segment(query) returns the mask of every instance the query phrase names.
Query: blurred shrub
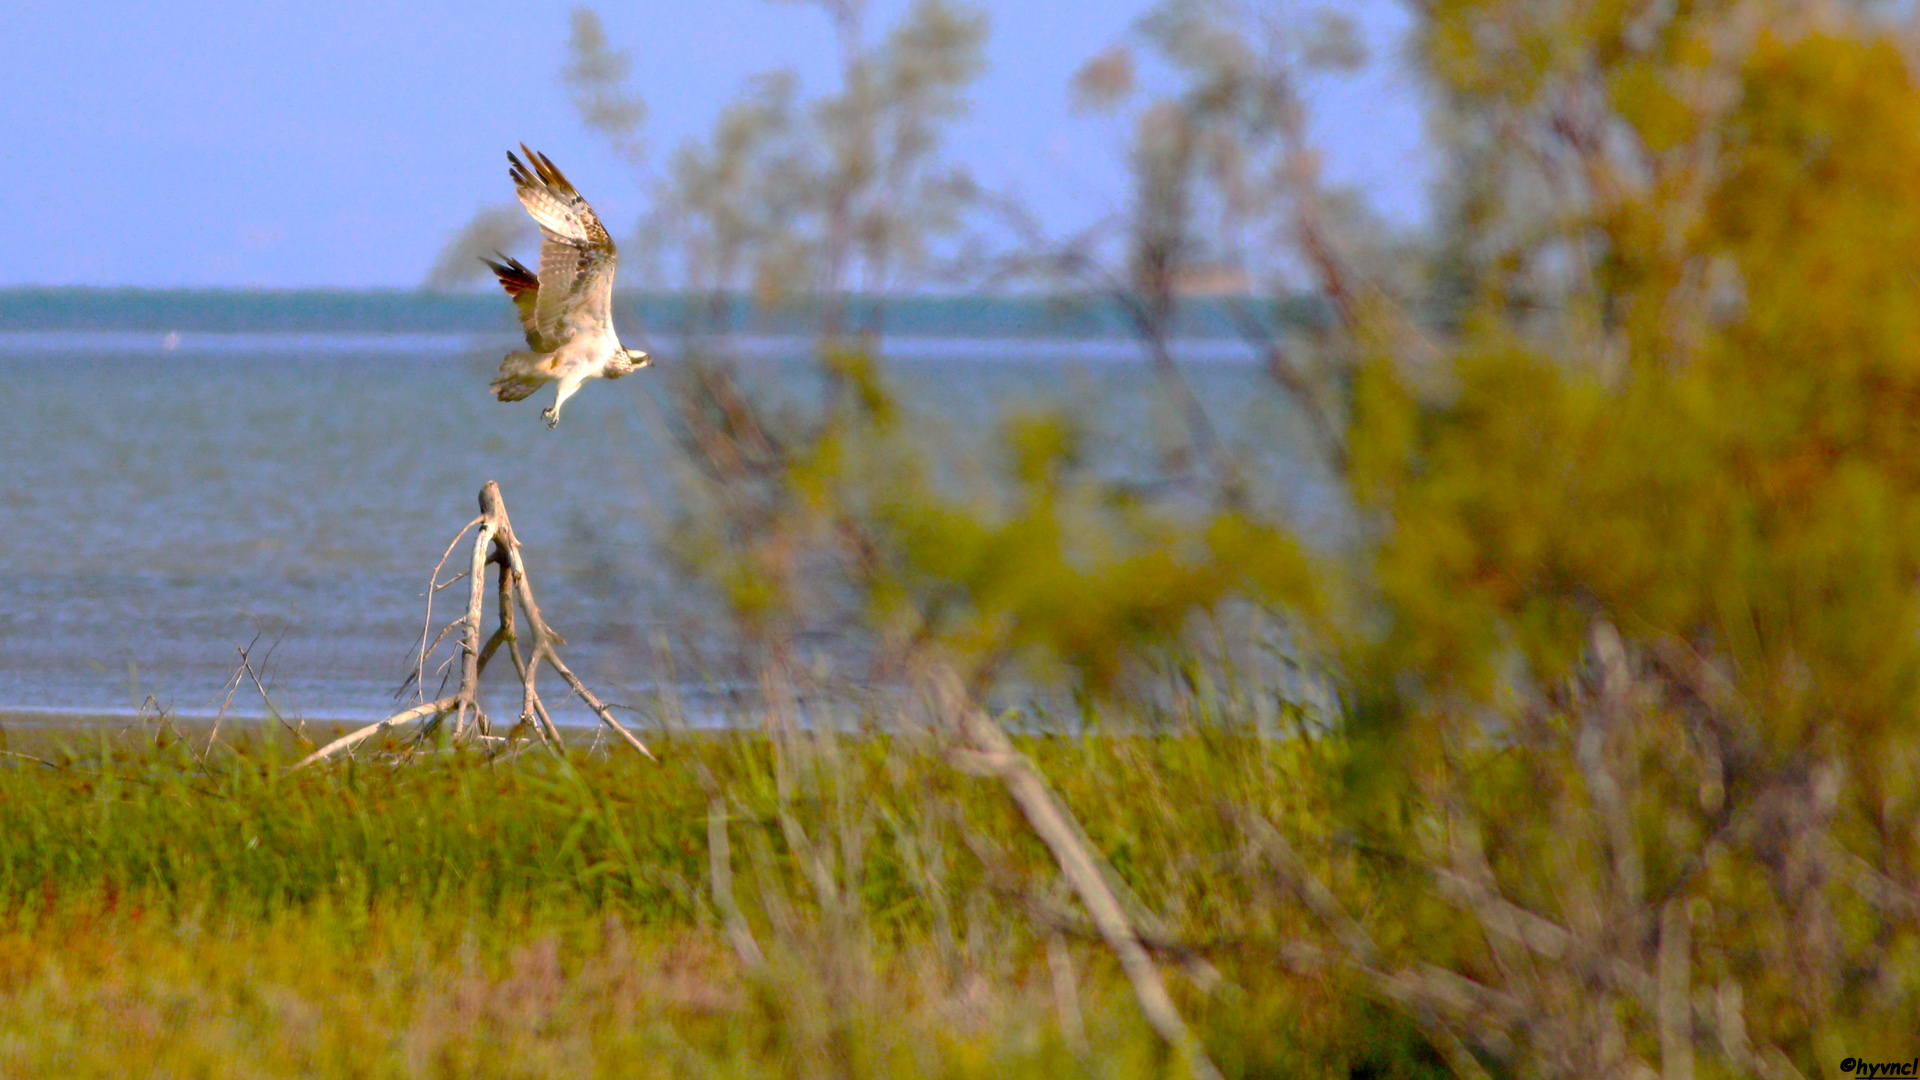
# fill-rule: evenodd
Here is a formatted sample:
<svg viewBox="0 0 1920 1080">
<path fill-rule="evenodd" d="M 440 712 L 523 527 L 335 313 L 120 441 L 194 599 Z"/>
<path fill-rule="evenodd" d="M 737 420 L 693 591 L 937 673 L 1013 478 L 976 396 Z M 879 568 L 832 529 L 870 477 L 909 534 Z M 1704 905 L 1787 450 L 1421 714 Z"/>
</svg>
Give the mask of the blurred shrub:
<svg viewBox="0 0 1920 1080">
<path fill-rule="evenodd" d="M 803 108 L 790 81 L 773 79 L 724 117 L 712 147 L 686 150 L 662 205 L 685 221 L 677 265 L 719 304 L 746 294 L 774 304 L 797 288 L 821 302 L 821 397 L 769 407 L 733 380 L 724 341 L 707 341 L 687 364 L 675 415 L 690 479 L 677 549 L 727 597 L 778 698 L 806 681 L 803 644 L 820 628 L 867 643 L 868 689 L 909 687 L 932 668 L 959 668 L 978 692 L 1065 686 L 1121 726 L 1150 714 L 1135 675 L 1177 677 L 1194 700 L 1246 673 L 1194 644 L 1250 608 L 1286 626 L 1290 662 L 1334 692 L 1311 718 L 1276 681 L 1182 716 L 1247 728 L 1260 701 L 1303 717 L 1284 808 L 1256 791 L 1223 791 L 1215 806 L 1238 852 L 1143 898 L 1160 906 L 1245 894 L 1233 945 L 1163 941 L 1168 956 L 1246 951 L 1392 1012 L 1406 1069 L 1435 1056 L 1467 1075 L 1814 1075 L 1848 1054 L 1907 1054 L 1920 1004 L 1920 738 L 1920 464 L 1920 108 L 1906 32 L 1871 11 L 1838 4 L 1577 5 L 1447 0 L 1420 7 L 1414 36 L 1448 163 L 1438 229 L 1418 262 L 1320 182 L 1300 81 L 1359 58 L 1344 24 L 1194 0 L 1171 0 L 1081 79 L 1082 98 L 1131 122 L 1135 196 L 1116 248 L 1081 238 L 1055 247 L 1025 228 L 1008 263 L 1066 271 L 1126 310 L 1206 469 L 1121 485 L 1088 466 L 1073 418 L 1040 410 L 1009 417 L 984 471 L 959 470 L 887 388 L 877 324 L 858 325 L 850 293 L 919 284 L 938 242 L 960 242 L 973 192 L 936 152 L 978 64 L 982 25 L 954 8 L 923 2 L 877 47 L 860 35 L 858 4 L 834 6 L 847 60 L 840 94 Z M 1347 548 L 1316 552 L 1250 493 L 1249 462 L 1216 435 L 1166 349 L 1167 328 L 1196 278 L 1235 281 L 1234 298 L 1307 287 L 1334 317 L 1284 334 L 1239 307 L 1275 385 L 1308 419 L 1359 523 Z M 1156 807 L 1149 793 L 1121 790 L 1082 813 L 1120 817 Z M 1173 91 L 1141 92 L 1134 48 L 1171 72 Z M 1117 874 L 1138 865 L 1123 835 L 1102 845 Z"/>
</svg>

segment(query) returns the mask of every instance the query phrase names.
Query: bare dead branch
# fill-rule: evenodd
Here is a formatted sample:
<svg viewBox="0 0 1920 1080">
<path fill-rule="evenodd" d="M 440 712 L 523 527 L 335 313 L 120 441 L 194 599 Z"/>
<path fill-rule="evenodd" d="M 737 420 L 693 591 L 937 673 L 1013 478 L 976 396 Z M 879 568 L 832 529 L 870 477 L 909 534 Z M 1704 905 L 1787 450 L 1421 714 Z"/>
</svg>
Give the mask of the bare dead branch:
<svg viewBox="0 0 1920 1080">
<path fill-rule="evenodd" d="M 1062 934 L 1055 932 L 1048 935 L 1046 941 L 1046 953 L 1056 1009 L 1063 1035 L 1071 1049 L 1077 1054 L 1085 1054 L 1088 1049 L 1087 1036 L 1071 954 Z"/>
<path fill-rule="evenodd" d="M 1509 1029 L 1525 1017 L 1520 1003 L 1508 995 L 1435 965 L 1422 963 L 1412 968 L 1388 969 L 1374 940 L 1325 885 L 1308 873 L 1289 843 L 1264 817 L 1245 811 L 1240 816 L 1249 837 L 1286 886 L 1332 932 L 1347 965 L 1356 970 L 1374 993 L 1405 1008 L 1417 1019 L 1455 1073 L 1466 1078 L 1489 1076 L 1455 1029 L 1457 1024 L 1477 1022 L 1477 1034 L 1494 1046 L 1505 1042 Z"/>
<path fill-rule="evenodd" d="M 543 660 L 552 666 L 605 726 L 621 736 L 630 746 L 650 759 L 655 756 L 572 671 L 559 656 L 555 646 L 563 642 L 544 619 L 536 602 L 497 484 L 489 480 L 480 493 L 483 515 L 495 529 L 497 556 L 501 564 L 501 573 L 508 575 L 534 636 L 524 680 L 526 699 L 549 727 L 550 735 L 558 735 L 532 687 L 539 663 Z"/>
<path fill-rule="evenodd" d="M 492 720 L 478 698 L 481 680 L 490 661 L 505 647 L 522 686 L 521 711 L 514 732 L 524 725 L 556 753 L 564 751 L 564 741 L 537 691 L 536 678 L 541 661 L 551 664 L 606 725 L 623 736 L 637 750 L 651 759 L 653 755 L 561 660 L 555 646 L 563 641 L 540 615 L 497 484 L 489 480 L 480 493 L 481 515 L 463 527 L 443 554 L 432 575 L 427 596 L 428 613 L 408 685 L 423 685 L 426 660 L 449 634 L 459 630 L 460 646 L 455 658 L 460 661 L 460 681 L 455 692 L 414 706 L 344 735 L 308 755 L 293 767 L 299 768 L 347 751 L 377 734 L 403 723 L 425 720 L 418 738 L 426 738 L 451 714 L 454 740 L 479 739 L 482 743 L 506 742 L 491 737 Z M 470 584 L 466 614 L 430 638 L 432 598 L 439 588 L 463 578 Z M 475 531 L 469 568 L 444 584 L 439 576 L 453 550 L 469 531 Z M 485 597 L 485 572 L 489 564 L 497 568 L 495 587 L 498 624 L 482 643 Z M 530 655 L 520 650 L 515 612 L 516 602 L 535 634 Z"/>
<path fill-rule="evenodd" d="M 466 734 L 469 713 L 478 713 L 477 693 L 479 684 L 481 643 L 480 639 L 484 597 L 484 572 L 489 544 L 496 534 L 496 524 L 489 519 L 480 526 L 473 547 L 469 577 L 469 602 L 467 614 L 463 621 L 462 676 L 454 713 L 454 737 L 459 738 Z"/>
<path fill-rule="evenodd" d="M 1177 406 L 1191 447 L 1230 502 L 1242 494 L 1237 472 L 1210 416 L 1173 355 L 1169 343 L 1170 322 L 1177 303 L 1167 273 L 1153 276 L 1163 288 L 1159 295 L 1147 294 L 1096 259 L 1087 249 L 1088 233 L 1060 241 L 1049 236 L 1030 212 L 1016 200 L 1003 195 L 981 195 L 981 204 L 1019 238 L 1022 249 L 1013 259 L 1025 267 L 1043 267 L 1106 296 L 1132 326 L 1156 376 Z"/>
<path fill-rule="evenodd" d="M 223 719 L 244 676 L 241 668 L 237 668 L 223 686 L 224 699 L 216 714 L 204 751 L 196 756 L 204 766 L 207 756 L 211 753 L 219 732 Z M 237 651 L 244 662 L 247 655 L 247 650 L 257 643 L 260 636 L 257 632 L 255 638 L 245 647 L 237 647 Z"/>
<path fill-rule="evenodd" d="M 1095 855 L 1083 844 L 1069 811 L 1057 801 L 1029 760 L 1015 749 L 1003 731 L 966 694 L 957 673 L 947 670 L 939 680 L 940 714 L 962 742 L 953 759 L 961 769 L 993 776 L 1001 782 L 1025 818 L 1048 849 L 1127 976 L 1143 1014 L 1162 1040 L 1184 1060 L 1197 1080 L 1215 1080 L 1220 1074 L 1181 1016 L 1169 994 L 1160 973 L 1103 874 Z"/>
<path fill-rule="evenodd" d="M 472 520 L 460 530 L 449 544 L 430 575 L 429 588 L 427 593 L 420 648 L 418 654 L 414 683 L 424 692 L 424 672 L 426 659 L 433 647 L 438 647 L 438 638 L 431 647 L 426 644 L 426 636 L 431 627 L 433 598 L 441 589 L 458 581 L 458 577 L 443 584 L 439 582 L 439 575 L 447 560 L 466 533 L 484 522 L 484 515 Z"/>
<path fill-rule="evenodd" d="M 1692 1080 L 1694 1072 L 1690 945 L 1691 921 L 1683 898 L 1667 901 L 1661 913 L 1658 958 L 1658 997 L 1657 1020 L 1660 1039 L 1662 1080 Z"/>
<path fill-rule="evenodd" d="M 711 889 L 715 906 L 721 916 L 726 935 L 737 956 L 748 969 L 756 970 L 764 966 L 764 955 L 739 907 L 733 891 L 730 847 L 727 831 L 727 812 L 725 800 L 718 795 L 710 801 L 708 817 L 709 856 Z"/>
<path fill-rule="evenodd" d="M 304 735 L 304 721 L 299 729 L 287 722 L 285 718 L 273 703 L 269 694 L 251 663 L 249 653 L 244 650 L 241 654 L 241 669 L 252 683 L 270 715 L 301 742 L 311 746 L 313 742 Z M 269 649 L 269 660 L 273 649 Z"/>
<path fill-rule="evenodd" d="M 299 769 L 348 750 L 363 741 L 399 725 L 441 713 L 455 706 L 458 699 L 456 695 L 433 700 L 413 707 L 339 737 L 309 754 L 294 765 L 292 769 Z"/>
</svg>

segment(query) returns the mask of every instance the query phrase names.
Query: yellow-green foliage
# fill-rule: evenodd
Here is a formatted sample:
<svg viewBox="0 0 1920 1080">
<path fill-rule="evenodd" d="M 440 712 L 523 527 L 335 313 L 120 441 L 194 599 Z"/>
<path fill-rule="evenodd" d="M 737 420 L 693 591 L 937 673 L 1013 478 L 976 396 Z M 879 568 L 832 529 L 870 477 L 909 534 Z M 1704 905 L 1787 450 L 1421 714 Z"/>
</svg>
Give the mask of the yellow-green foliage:
<svg viewBox="0 0 1920 1080">
<path fill-rule="evenodd" d="M 1355 380 L 1351 491 L 1374 525 L 1369 588 L 1376 617 L 1346 638 L 1359 699 L 1385 696 L 1394 742 L 1368 759 L 1482 834 L 1495 875 L 1509 894 L 1552 919 L 1610 918 L 1641 927 L 1615 946 L 1626 956 L 1654 941 L 1652 898 L 1680 897 L 1694 922 L 1693 985 L 1718 979 L 1744 986 L 1750 1028 L 1812 1074 L 1843 1045 L 1895 1045 L 1920 988 L 1914 913 L 1873 890 L 1913 888 L 1920 783 L 1920 259 L 1920 96 L 1907 51 L 1884 26 L 1831 11 L 1744 23 L 1711 4 L 1645 20 L 1640 5 L 1545 5 L 1466 0 L 1440 5 L 1425 42 L 1432 70 L 1466 116 L 1520 118 L 1571 134 L 1555 145 L 1578 193 L 1537 218 L 1549 224 L 1481 266 L 1478 292 L 1442 362 L 1420 366 L 1385 354 L 1364 360 Z M 1604 802 L 1613 783 L 1624 789 L 1636 896 L 1623 895 L 1622 836 Z M 1448 861 L 1458 840 L 1408 829 L 1397 842 Z M 1624 1020 L 1633 1051 L 1658 1059 L 1651 1013 Z M 1612 630 L 1624 641 L 1623 664 L 1594 651 Z M 1581 123 L 1602 137 L 1582 147 Z"/>
<path fill-rule="evenodd" d="M 1898 46 L 1884 37 L 1807 33 L 1789 38 L 1762 33 L 1739 70 L 1738 105 L 1688 133 L 1713 149 L 1595 211 L 1608 307 L 1617 313 L 1625 363 L 1608 364 L 1576 339 L 1543 342 L 1513 330 L 1491 310 L 1469 322 L 1442 401 L 1425 400 L 1382 358 L 1365 374 L 1354 440 L 1360 497 L 1394 523 L 1379 557 L 1379 587 L 1396 612 L 1405 659 L 1435 678 L 1482 684 L 1505 651 L 1519 650 L 1539 678 L 1560 678 L 1580 652 L 1589 618 L 1602 612 L 1636 637 L 1710 644 L 1729 659 L 1782 749 L 1808 738 L 1816 715 L 1830 734 L 1870 735 L 1915 705 L 1915 581 L 1920 572 L 1920 177 L 1920 100 Z M 1642 64 L 1626 65 L 1617 86 L 1625 119 L 1651 147 L 1672 144 L 1677 122 Z M 1686 183 L 1710 185 L 1692 204 L 1681 196 Z M 1727 296 L 1708 296 L 1710 276 Z"/>
</svg>

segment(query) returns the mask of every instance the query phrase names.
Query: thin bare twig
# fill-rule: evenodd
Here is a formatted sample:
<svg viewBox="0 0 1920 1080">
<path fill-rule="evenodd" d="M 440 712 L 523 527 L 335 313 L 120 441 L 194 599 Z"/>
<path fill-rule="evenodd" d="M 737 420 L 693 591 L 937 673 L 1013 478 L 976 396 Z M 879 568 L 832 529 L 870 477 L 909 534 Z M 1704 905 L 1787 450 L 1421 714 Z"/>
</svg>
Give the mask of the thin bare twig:
<svg viewBox="0 0 1920 1080">
<path fill-rule="evenodd" d="M 236 668 L 223 687 L 225 694 L 224 699 L 216 714 L 205 750 L 196 756 L 203 766 L 211 753 L 219 732 L 223 719 L 231 705 L 234 696 L 243 677 L 242 669 Z M 244 662 L 250 649 L 259 641 L 260 633 L 256 632 L 255 638 L 245 647 L 238 647 L 237 651 Z"/>
<path fill-rule="evenodd" d="M 299 729 L 289 723 L 272 701 L 270 695 L 252 664 L 249 653 L 243 651 L 241 655 L 241 669 L 254 685 L 270 715 L 301 742 L 311 745 L 311 741 L 303 734 L 304 721 Z M 269 649 L 267 658 L 270 662 L 274 650 L 278 648 L 279 638 Z"/>
<path fill-rule="evenodd" d="M 710 802 L 708 820 L 709 855 L 711 887 L 714 903 L 720 914 L 729 941 L 743 965 L 750 969 L 758 969 L 764 966 L 764 955 L 739 907 L 733 891 L 730 848 L 727 831 L 727 810 L 724 798 L 716 795 Z"/>
<path fill-rule="evenodd" d="M 421 639 L 422 644 L 417 659 L 414 684 L 424 691 L 424 672 L 426 658 L 432 647 L 437 647 L 438 639 L 431 648 L 426 643 L 426 636 L 431 626 L 433 597 L 443 588 L 449 586 L 461 578 L 457 577 L 443 584 L 439 582 L 439 575 L 447 560 L 466 533 L 484 522 L 484 515 L 472 520 L 460 530 L 449 544 L 430 575 L 429 589 L 427 594 Z"/>
</svg>

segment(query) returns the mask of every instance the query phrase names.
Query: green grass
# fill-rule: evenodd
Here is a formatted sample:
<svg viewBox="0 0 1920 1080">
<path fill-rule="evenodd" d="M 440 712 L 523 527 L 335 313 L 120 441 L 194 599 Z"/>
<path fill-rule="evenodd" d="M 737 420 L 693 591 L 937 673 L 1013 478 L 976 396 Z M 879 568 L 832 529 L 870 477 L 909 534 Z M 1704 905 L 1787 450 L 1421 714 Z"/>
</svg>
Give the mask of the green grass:
<svg viewBox="0 0 1920 1080">
<path fill-rule="evenodd" d="M 758 736 L 668 737 L 655 764 L 631 755 L 522 756 L 504 763 L 461 752 L 288 771 L 289 752 L 271 743 L 225 742 L 203 761 L 184 747 L 92 741 L 0 765 L 0 1075 L 227 1076 L 1178 1076 L 1136 1013 L 1124 980 L 1063 897 L 1047 858 L 996 785 L 960 774 L 925 748 L 883 738 L 800 740 L 782 755 Z M 1241 872 L 1240 838 L 1218 809 L 1227 798 L 1291 820 L 1310 808 L 1287 779 L 1298 752 L 1245 739 L 1055 739 L 1027 744 L 1143 911 L 1201 950 L 1167 962 L 1177 994 L 1228 1075 L 1428 1075 L 1432 1062 L 1413 1034 L 1327 977 L 1287 976 L 1273 949 L 1291 931 L 1285 909 Z M 708 813 L 717 797 L 725 808 L 735 897 L 767 962 L 748 969 L 729 946 L 711 891 Z M 1050 933 L 1066 946 L 1068 995 L 1059 992 Z"/>
</svg>

